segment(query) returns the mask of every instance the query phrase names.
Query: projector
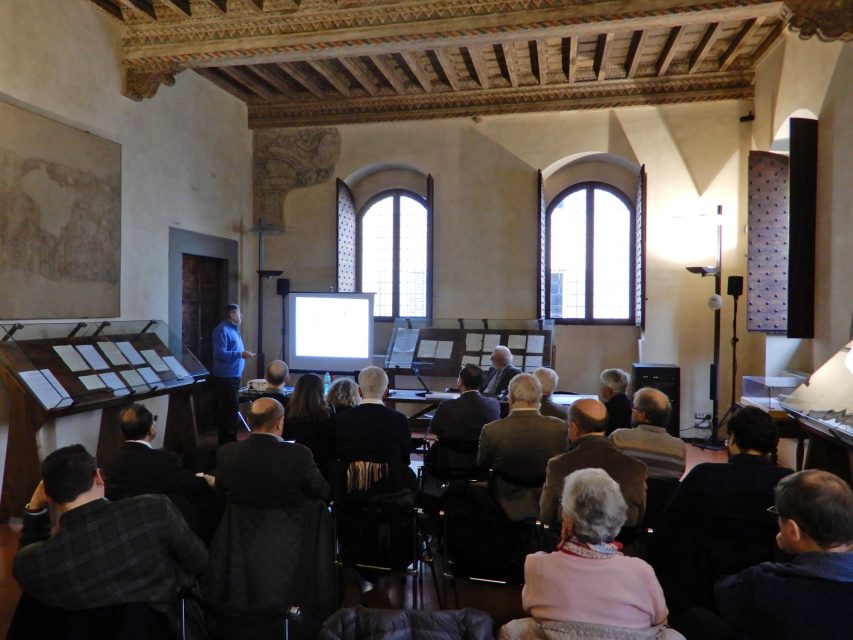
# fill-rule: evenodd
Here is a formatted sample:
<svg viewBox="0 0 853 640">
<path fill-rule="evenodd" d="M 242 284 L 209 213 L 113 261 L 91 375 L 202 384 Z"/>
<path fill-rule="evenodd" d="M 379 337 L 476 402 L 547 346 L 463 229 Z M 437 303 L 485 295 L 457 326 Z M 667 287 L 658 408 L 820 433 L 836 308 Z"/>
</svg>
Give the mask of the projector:
<svg viewBox="0 0 853 640">
<path fill-rule="evenodd" d="M 266 392 L 268 387 L 268 382 L 264 379 L 253 379 L 248 382 L 248 388 L 254 391 L 262 392 Z"/>
</svg>

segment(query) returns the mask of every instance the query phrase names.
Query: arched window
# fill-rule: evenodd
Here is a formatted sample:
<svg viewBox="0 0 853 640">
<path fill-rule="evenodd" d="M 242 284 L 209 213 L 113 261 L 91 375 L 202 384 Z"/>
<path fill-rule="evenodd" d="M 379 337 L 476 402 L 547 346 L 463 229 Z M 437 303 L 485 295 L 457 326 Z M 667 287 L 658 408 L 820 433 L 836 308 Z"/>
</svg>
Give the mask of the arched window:
<svg viewBox="0 0 853 640">
<path fill-rule="evenodd" d="M 426 201 L 418 195 L 406 190 L 396 189 L 381 192 L 367 202 L 359 214 L 357 234 L 358 253 L 357 288 L 363 292 L 375 292 L 374 315 L 378 317 L 424 317 L 430 315 L 429 302 L 429 213 Z"/>
<path fill-rule="evenodd" d="M 634 205 L 621 191 L 607 184 L 598 182 L 584 182 L 570 187 L 556 196 L 547 209 L 546 221 L 545 256 L 546 317 L 581 324 L 633 324 L 635 317 L 635 266 L 636 227 Z"/>
</svg>

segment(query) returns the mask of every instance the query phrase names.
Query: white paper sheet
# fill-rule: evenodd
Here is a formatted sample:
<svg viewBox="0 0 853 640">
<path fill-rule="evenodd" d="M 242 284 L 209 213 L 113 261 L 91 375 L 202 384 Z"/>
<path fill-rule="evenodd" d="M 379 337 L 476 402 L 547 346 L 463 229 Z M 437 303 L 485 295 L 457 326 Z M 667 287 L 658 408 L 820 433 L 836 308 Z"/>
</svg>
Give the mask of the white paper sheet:
<svg viewBox="0 0 853 640">
<path fill-rule="evenodd" d="M 164 362 L 168 365 L 169 369 L 175 374 L 177 378 L 186 378 L 191 376 L 187 371 L 177 359 L 175 356 L 164 356 L 163 358 Z"/>
<path fill-rule="evenodd" d="M 488 355 L 483 355 L 481 356 L 479 366 L 482 368 L 488 369 L 491 365 L 490 354 Z"/>
<path fill-rule="evenodd" d="M 134 347 L 133 347 L 130 342 L 117 342 L 116 345 L 132 365 L 136 366 L 145 364 L 145 360 Z"/>
<path fill-rule="evenodd" d="M 422 340 L 419 345 L 417 355 L 418 359 L 427 358 L 431 359 L 436 357 L 437 341 L 431 340 Z"/>
<path fill-rule="evenodd" d="M 445 400 L 454 399 L 458 398 L 460 394 L 453 392 L 431 392 L 426 394 L 425 398 L 428 399 Z"/>
<path fill-rule="evenodd" d="M 542 356 L 538 356 L 528 355 L 526 358 L 526 367 L 534 369 L 542 366 L 542 360 L 543 360 Z"/>
<path fill-rule="evenodd" d="M 453 346 L 453 341 L 439 341 L 436 348 L 435 355 L 435 359 L 447 359 L 451 358 L 452 354 Z"/>
<path fill-rule="evenodd" d="M 40 371 L 48 381 L 52 385 L 54 389 L 58 391 L 63 398 L 72 398 L 68 392 L 54 375 L 49 369 L 42 369 Z"/>
<path fill-rule="evenodd" d="M 545 336 L 541 335 L 527 335 L 527 346 L 526 351 L 529 353 L 543 353 Z"/>
<path fill-rule="evenodd" d="M 138 372 L 135 370 L 128 370 L 119 372 L 121 376 L 127 383 L 132 388 L 145 386 L 145 382 Z"/>
<path fill-rule="evenodd" d="M 53 347 L 53 349 L 60 357 L 72 372 L 84 371 L 89 369 L 89 366 L 72 345 L 58 345 Z"/>
<path fill-rule="evenodd" d="M 103 370 L 111 368 L 93 345 L 79 345 L 75 348 L 83 357 L 91 369 L 96 370 Z"/>
<path fill-rule="evenodd" d="M 484 334 L 482 352 L 491 354 L 494 350 L 499 344 L 500 338 L 500 334 Z"/>
<path fill-rule="evenodd" d="M 511 334 L 509 337 L 507 346 L 511 351 L 516 352 L 516 351 L 523 352 L 526 350 L 527 336 L 523 335 L 515 334 Z"/>
<path fill-rule="evenodd" d="M 146 382 L 153 385 L 155 384 L 159 384 L 163 381 L 159 377 L 151 368 L 147 367 L 142 367 L 137 370 L 138 372 Z"/>
<path fill-rule="evenodd" d="M 523 356 L 514 355 L 512 365 L 520 369 L 524 368 L 525 357 Z"/>
<path fill-rule="evenodd" d="M 121 366 L 129 364 L 127 360 L 116 345 L 111 342 L 106 341 L 97 343 L 103 353 L 113 366 Z"/>
<path fill-rule="evenodd" d="M 124 396 L 130 393 L 125 384 L 118 376 L 118 375 L 112 372 L 103 373 L 99 376 L 104 383 L 113 391 L 115 396 Z"/>
<path fill-rule="evenodd" d="M 466 336 L 466 343 L 465 352 L 478 352 L 482 351 L 483 339 L 483 334 L 467 333 Z"/>
<path fill-rule="evenodd" d="M 148 349 L 150 350 L 142 350 L 140 353 L 156 372 L 160 373 L 165 372 L 170 370 L 169 366 L 164 362 L 160 355 L 156 353 L 156 351 Z"/>
<path fill-rule="evenodd" d="M 90 391 L 105 388 L 105 385 L 98 375 L 89 375 L 85 376 L 79 376 L 78 378 L 83 385 Z"/>
<path fill-rule="evenodd" d="M 397 329 L 395 340 L 388 363 L 391 366 L 411 367 L 419 334 L 419 329 Z"/>
<path fill-rule="evenodd" d="M 51 409 L 60 405 L 64 398 L 60 390 L 66 394 L 65 398 L 67 398 L 67 392 L 59 385 L 58 389 L 51 384 L 51 381 L 46 378 L 42 370 L 33 370 L 20 373 L 20 377 L 44 408 Z"/>
<path fill-rule="evenodd" d="M 480 358 L 477 356 L 467 355 L 462 356 L 461 364 L 463 365 L 472 364 L 480 367 Z"/>
</svg>

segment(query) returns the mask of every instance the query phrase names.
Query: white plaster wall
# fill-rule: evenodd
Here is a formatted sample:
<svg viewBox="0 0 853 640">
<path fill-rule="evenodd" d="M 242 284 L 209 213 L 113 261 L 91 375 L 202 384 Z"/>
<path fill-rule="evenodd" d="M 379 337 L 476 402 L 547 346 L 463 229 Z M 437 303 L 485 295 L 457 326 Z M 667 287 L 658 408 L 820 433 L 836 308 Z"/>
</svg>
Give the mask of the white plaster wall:
<svg viewBox="0 0 853 640">
<path fill-rule="evenodd" d="M 850 248 L 853 237 L 853 188 L 849 169 L 853 156 L 853 104 L 851 92 L 853 85 L 853 44 L 822 43 L 815 38 L 805 41 L 787 33 L 783 41 L 759 68 L 756 79 L 756 111 L 754 147 L 761 150 L 768 150 L 776 134 L 791 114 L 799 110 L 809 110 L 819 118 L 815 305 L 815 340 L 797 341 L 792 345 L 769 341 L 778 354 L 768 354 L 768 363 L 773 361 L 775 368 L 802 368 L 803 360 L 812 371 L 823 364 L 848 341 L 853 311 L 850 276 L 853 271 L 853 253 Z"/>
<path fill-rule="evenodd" d="M 245 274 L 256 254 L 243 229 L 251 225 L 251 132 L 247 129 L 245 105 L 190 71 L 177 75 L 175 87 L 162 87 L 153 99 L 137 103 L 121 96 L 119 26 L 87 0 L 5 0 L 0 3 L 0 99 L 122 144 L 122 224 L 121 319 L 166 318 L 168 309 L 168 227 L 172 226 L 241 241 L 241 271 Z M 43 453 L 72 442 L 81 442 L 94 449 L 100 416 L 99 411 L 60 419 L 45 426 L 38 440 Z M 0 394 L 0 454 L 5 454 L 8 411 L 4 394 Z M 165 418 L 165 401 L 155 400 L 151 406 Z M 242 302 L 248 301 L 248 279 L 241 282 Z M 0 479 L 5 457 L 0 455 Z"/>
<path fill-rule="evenodd" d="M 709 411 L 708 367 L 712 358 L 713 315 L 705 303 L 713 290 L 713 281 L 689 274 L 683 267 L 714 262 L 716 230 L 710 224 L 718 204 L 723 206 L 724 276 L 745 273 L 745 201 L 743 177 L 751 127 L 738 121 L 752 106 L 750 102 L 731 102 L 565 113 L 486 117 L 479 124 L 467 119 L 404 123 L 339 126 L 343 146 L 336 171 L 340 178 L 376 163 L 402 164 L 435 176 L 434 316 L 439 317 L 531 318 L 536 316 L 537 202 L 537 169 L 553 171 L 568 160 L 590 153 L 611 153 L 648 168 L 648 321 L 643 340 L 642 361 L 679 364 L 682 368 L 682 425 L 692 424 L 693 411 Z M 295 290 L 326 290 L 335 283 L 335 187 L 333 181 L 289 192 L 283 206 L 285 233 L 268 239 L 267 252 L 269 268 L 284 268 Z M 557 368 L 563 389 L 596 393 L 598 372 L 615 365 L 627 369 L 639 358 L 638 330 L 632 327 L 592 327 L 560 326 L 557 331 Z M 724 306 L 720 382 L 721 414 L 729 404 L 731 304 Z M 741 326 L 741 373 L 760 373 L 762 349 L 748 348 L 756 338 L 745 336 Z M 278 349 L 277 318 L 269 314 L 268 352 Z"/>
</svg>

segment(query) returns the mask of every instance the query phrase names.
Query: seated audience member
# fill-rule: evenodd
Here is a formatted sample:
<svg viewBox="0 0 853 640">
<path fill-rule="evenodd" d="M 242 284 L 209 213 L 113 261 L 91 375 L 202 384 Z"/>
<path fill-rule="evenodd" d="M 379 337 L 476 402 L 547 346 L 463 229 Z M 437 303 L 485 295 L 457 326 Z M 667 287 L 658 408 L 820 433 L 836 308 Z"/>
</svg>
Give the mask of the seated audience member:
<svg viewBox="0 0 853 640">
<path fill-rule="evenodd" d="M 499 345 L 494 350 L 490 357 L 492 365 L 487 372 L 484 378 L 480 391 L 484 394 L 492 396 L 497 396 L 507 393 L 509 382 L 513 377 L 522 371 L 512 365 L 513 356 L 510 350 L 505 346 Z"/>
<path fill-rule="evenodd" d="M 24 591 L 44 605 L 67 610 L 80 610 L 129 603 L 144 603 L 171 615 L 175 613 L 177 591 L 205 568 L 208 554 L 203 543 L 190 529 L 169 499 L 161 495 L 144 495 L 111 502 L 104 498 L 104 482 L 94 457 L 80 444 L 60 448 L 46 457 L 41 467 L 42 478 L 25 510 L 19 549 L 15 557 L 13 572 Z M 52 537 L 48 504 L 53 504 L 59 517 L 58 528 Z"/>
<path fill-rule="evenodd" d="M 619 428 L 610 435 L 610 439 L 620 451 L 646 463 L 649 478 L 678 480 L 684 472 L 686 463 L 686 446 L 683 441 L 666 433 L 672 409 L 669 398 L 661 391 L 649 387 L 638 390 L 634 395 L 631 428 Z"/>
<path fill-rule="evenodd" d="M 604 434 L 607 422 L 607 410 L 599 400 L 581 399 L 571 405 L 569 415 L 569 430 L 570 450 L 548 461 L 546 479 L 540 501 L 540 518 L 545 524 L 555 525 L 559 523 L 560 506 L 559 502 L 565 478 L 574 471 L 587 468 L 601 468 L 619 484 L 628 507 L 626 525 L 633 527 L 639 523 L 645 511 L 647 470 L 645 464 L 619 451 Z"/>
<path fill-rule="evenodd" d="M 697 618 L 695 608 L 684 617 L 698 624 L 688 637 L 700 640 L 733 637 L 749 640 L 834 640 L 853 628 L 853 493 L 847 483 L 829 472 L 813 469 L 792 474 L 780 480 L 775 489 L 774 514 L 778 521 L 777 545 L 792 559 L 784 563 L 766 562 L 749 568 L 736 575 L 725 577 L 716 584 L 715 591 L 717 607 L 725 622 L 704 616 Z"/>
<path fill-rule="evenodd" d="M 774 558 L 776 526 L 765 510 L 773 503 L 774 489 L 778 481 L 793 472 L 789 469 L 771 465 L 770 454 L 776 446 L 776 430 L 771 417 L 755 407 L 746 407 L 734 413 L 728 423 L 729 434 L 728 443 L 730 458 L 728 464 L 702 463 L 693 468 L 682 481 L 661 515 L 661 522 L 649 544 L 649 557 L 663 585 L 674 621 L 692 606 L 713 607 L 713 584 L 721 576 L 737 573 L 750 566 Z"/>
<path fill-rule="evenodd" d="M 285 412 L 285 422 L 283 436 L 284 440 L 293 441 L 309 448 L 319 469 L 325 474 L 329 464 L 335 457 L 336 452 L 335 439 L 335 431 L 332 409 L 326 404 L 323 394 L 323 379 L 312 372 L 301 376 L 295 384 Z"/>
<path fill-rule="evenodd" d="M 608 423 L 605 432 L 607 436 L 618 428 L 631 426 L 632 407 L 631 400 L 627 394 L 627 389 L 630 382 L 630 375 L 619 368 L 605 369 L 600 376 L 600 396 L 607 409 L 608 417 Z"/>
<path fill-rule="evenodd" d="M 569 473 L 562 490 L 562 522 L 561 541 L 556 551 L 550 553 L 540 552 L 527 556 L 524 569 L 525 581 L 522 593 L 523 608 L 536 621 L 515 620 L 503 628 L 500 638 L 535 638 L 523 632 L 533 626 L 546 625 L 549 630 L 562 631 L 573 638 L 582 636 L 571 634 L 583 630 L 583 625 L 600 625 L 599 635 L 588 634 L 581 637 L 630 637 L 630 630 L 645 630 L 666 625 L 668 613 L 662 590 L 651 567 L 641 559 L 622 555 L 614 540 L 626 520 L 627 507 L 618 484 L 602 469 L 583 469 Z M 675 634 L 663 637 L 680 637 Z"/>
<path fill-rule="evenodd" d="M 303 445 L 284 442 L 282 437 L 284 421 L 284 410 L 280 402 L 272 398 L 259 398 L 252 403 L 246 418 L 253 432 L 243 441 L 224 445 L 217 451 L 216 486 L 227 503 L 260 508 L 268 508 L 296 506 L 309 499 L 327 499 L 329 494 L 329 485 L 320 472 L 309 449 Z"/>
<path fill-rule="evenodd" d="M 267 383 L 267 388 L 265 392 L 262 396 L 275 398 L 280 400 L 286 393 L 285 387 L 289 379 L 289 367 L 283 360 L 273 360 L 268 365 L 265 372 L 265 379 Z"/>
<path fill-rule="evenodd" d="M 387 394 L 388 386 L 388 377 L 381 368 L 371 366 L 362 370 L 358 375 L 359 392 L 362 398 L 360 405 L 335 416 L 335 421 L 338 458 L 349 461 L 363 461 L 408 466 L 410 462 L 411 437 L 408 419 L 404 414 L 384 406 L 383 401 Z"/>
<path fill-rule="evenodd" d="M 457 381 L 460 396 L 455 399 L 443 401 L 436 410 L 430 424 L 429 430 L 440 439 L 463 441 L 478 440 L 484 424 L 497 420 L 500 416 L 500 405 L 496 399 L 483 396 L 478 390 L 482 384 L 483 373 L 479 366 L 467 364 L 460 370 Z"/>
<path fill-rule="evenodd" d="M 326 402 L 331 408 L 335 414 L 342 412 L 357 406 L 360 404 L 360 398 L 358 390 L 358 385 L 352 380 L 348 378 L 338 378 L 330 385 L 326 394 Z"/>
<path fill-rule="evenodd" d="M 523 373 L 515 376 L 509 383 L 509 416 L 485 425 L 481 431 L 477 460 L 478 466 L 493 469 L 497 474 L 493 488 L 495 497 L 505 513 L 512 521 L 537 517 L 541 486 L 525 486 L 544 474 L 548 459 L 566 450 L 566 423 L 556 418 L 541 415 L 539 409 L 541 398 L 541 386 L 535 375 Z"/>
<path fill-rule="evenodd" d="M 440 441 L 426 454 L 425 463 L 439 467 L 439 451 L 445 467 L 476 467 L 476 450 L 483 425 L 500 419 L 500 406 L 497 399 L 481 395 L 478 389 L 482 385 L 483 373 L 479 366 L 467 364 L 460 370 L 457 381 L 457 387 L 460 393 L 459 398 L 443 401 L 437 408 L 431 421 L 429 429 Z M 446 443 L 471 443 L 470 453 L 452 450 Z"/>
<path fill-rule="evenodd" d="M 568 406 L 558 404 L 553 401 L 552 396 L 559 382 L 559 378 L 555 370 L 549 368 L 541 367 L 536 369 L 533 373 L 539 381 L 542 387 L 542 399 L 540 407 L 540 413 L 547 416 L 556 417 L 564 421 L 568 419 Z"/>
<path fill-rule="evenodd" d="M 177 455 L 171 452 L 153 448 L 152 443 L 157 435 L 155 418 L 145 406 L 135 402 L 120 412 L 120 427 L 126 441 L 116 452 L 107 458 L 103 466 L 106 497 L 111 501 L 144 494 L 164 494 L 169 496 L 187 520 L 189 526 L 207 542 L 211 537 L 221 514 L 221 508 L 215 492 L 211 487 L 213 476 L 197 477 L 182 465 Z"/>
</svg>

